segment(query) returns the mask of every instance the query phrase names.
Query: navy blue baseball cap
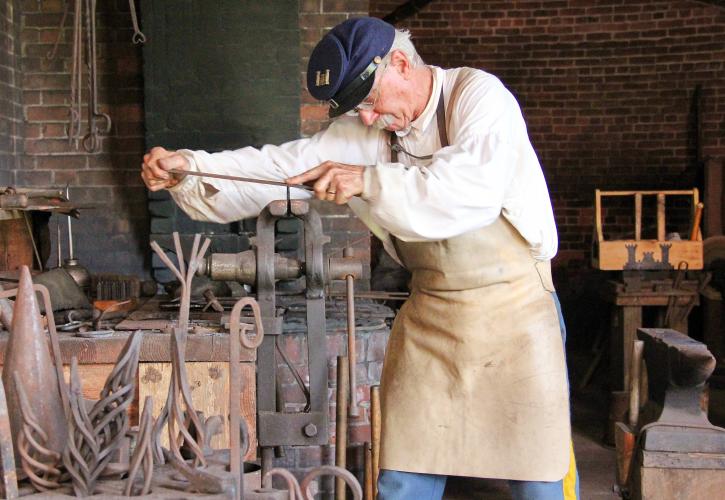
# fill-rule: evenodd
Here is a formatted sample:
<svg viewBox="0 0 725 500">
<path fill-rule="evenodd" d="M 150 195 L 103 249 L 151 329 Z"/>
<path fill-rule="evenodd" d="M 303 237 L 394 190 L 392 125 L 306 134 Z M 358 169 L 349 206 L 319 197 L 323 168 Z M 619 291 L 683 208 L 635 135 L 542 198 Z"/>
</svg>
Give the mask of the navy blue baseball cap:
<svg viewBox="0 0 725 500">
<path fill-rule="evenodd" d="M 330 104 L 329 115 L 333 118 L 352 110 L 370 93 L 374 82 L 375 71 L 392 46 L 395 35 L 395 27 L 377 18 L 364 17 L 349 19 L 336 26 L 321 39 L 310 56 L 307 72 L 307 84 L 310 94 L 318 100 L 326 101 Z"/>
</svg>

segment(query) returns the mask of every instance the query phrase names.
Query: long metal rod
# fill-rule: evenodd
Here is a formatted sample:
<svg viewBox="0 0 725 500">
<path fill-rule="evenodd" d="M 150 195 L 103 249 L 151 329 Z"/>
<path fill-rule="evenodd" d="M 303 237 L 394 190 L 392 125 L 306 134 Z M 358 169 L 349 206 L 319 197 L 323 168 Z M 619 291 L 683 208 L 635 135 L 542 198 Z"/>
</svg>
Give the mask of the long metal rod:
<svg viewBox="0 0 725 500">
<path fill-rule="evenodd" d="M 68 223 L 67 227 L 68 231 L 68 245 L 69 259 L 73 260 L 74 258 L 73 240 L 72 229 L 72 219 L 70 215 L 68 217 Z M 70 201 L 69 194 L 69 187 L 67 184 L 65 191 L 66 199 Z"/>
<path fill-rule="evenodd" d="M 207 177 L 242 182 L 255 183 L 269 185 L 302 189 L 307 191 L 314 192 L 312 187 L 300 184 L 290 184 L 280 181 L 265 180 L 261 179 L 242 177 L 220 174 L 188 171 L 177 169 L 172 169 L 168 171 L 173 174 L 182 176 L 187 175 L 202 177 Z"/>
</svg>

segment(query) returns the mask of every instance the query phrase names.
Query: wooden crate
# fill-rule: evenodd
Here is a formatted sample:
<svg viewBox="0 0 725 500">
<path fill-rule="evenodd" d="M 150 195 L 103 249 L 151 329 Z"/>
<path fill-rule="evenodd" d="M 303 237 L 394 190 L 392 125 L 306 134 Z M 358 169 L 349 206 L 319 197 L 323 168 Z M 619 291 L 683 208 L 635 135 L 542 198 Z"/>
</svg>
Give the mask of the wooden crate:
<svg viewBox="0 0 725 500">
<path fill-rule="evenodd" d="M 229 368 L 228 335 L 219 333 L 204 335 L 191 335 L 187 336 L 186 367 L 195 409 L 204 413 L 205 417 L 221 415 L 225 423 L 222 434 L 214 437 L 211 443 L 213 448 L 228 448 Z M 96 400 L 129 334 L 117 331 L 111 338 L 87 339 L 60 334 L 60 346 L 66 380 L 68 380 L 70 359 L 74 355 L 78 360 L 84 398 Z M 166 400 L 171 370 L 168 346 L 169 334 L 146 333 L 141 348 L 136 394 L 129 411 L 132 425 L 137 423 L 146 396 L 153 396 L 154 416 L 158 415 Z M 242 392 L 239 397 L 241 412 L 249 430 L 251 444 L 246 460 L 254 460 L 256 453 L 256 408 L 255 351 L 242 348 L 241 355 Z M 8 333 L 3 331 L 0 335 L 0 365 L 4 364 L 4 356 Z M 168 437 L 163 434 L 161 442 L 168 444 Z"/>
<path fill-rule="evenodd" d="M 658 270 L 677 269 L 681 262 L 685 262 L 689 270 L 699 270 L 703 268 L 703 245 L 699 222 L 702 209 L 697 189 L 673 191 L 607 191 L 595 190 L 595 238 L 591 264 L 597 269 L 609 271 L 638 270 Z M 634 197 L 634 218 L 635 222 L 634 239 L 605 240 L 603 235 L 602 218 L 602 197 L 629 196 Z M 686 239 L 676 240 L 667 240 L 665 236 L 666 217 L 665 212 L 665 201 L 667 196 L 687 196 L 691 198 L 692 225 Z M 642 239 L 642 200 L 644 196 L 657 196 L 657 239 Z"/>
</svg>

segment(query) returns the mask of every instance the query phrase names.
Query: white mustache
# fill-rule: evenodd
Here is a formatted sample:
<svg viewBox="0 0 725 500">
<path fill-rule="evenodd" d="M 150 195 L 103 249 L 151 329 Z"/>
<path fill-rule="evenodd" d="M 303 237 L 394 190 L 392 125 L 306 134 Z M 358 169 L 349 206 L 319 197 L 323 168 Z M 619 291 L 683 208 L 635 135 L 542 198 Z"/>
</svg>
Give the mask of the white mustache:
<svg viewBox="0 0 725 500">
<path fill-rule="evenodd" d="M 377 129 L 385 129 L 390 126 L 395 122 L 395 117 L 390 114 L 384 114 L 379 117 L 374 121 L 372 125 Z"/>
</svg>

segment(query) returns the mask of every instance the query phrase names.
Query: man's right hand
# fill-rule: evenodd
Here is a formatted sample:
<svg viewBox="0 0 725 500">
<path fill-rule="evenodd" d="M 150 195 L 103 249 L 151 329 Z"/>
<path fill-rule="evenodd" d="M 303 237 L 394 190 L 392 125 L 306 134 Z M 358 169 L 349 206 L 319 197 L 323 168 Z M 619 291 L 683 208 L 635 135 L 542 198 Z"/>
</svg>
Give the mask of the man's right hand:
<svg viewBox="0 0 725 500">
<path fill-rule="evenodd" d="M 175 151 L 169 151 L 161 147 L 154 147 L 148 153 L 144 155 L 143 160 L 141 176 L 145 184 L 150 191 L 156 191 L 173 187 L 179 183 L 183 177 L 171 174 L 168 170 L 189 170 L 190 166 L 188 159 L 181 154 Z"/>
</svg>

